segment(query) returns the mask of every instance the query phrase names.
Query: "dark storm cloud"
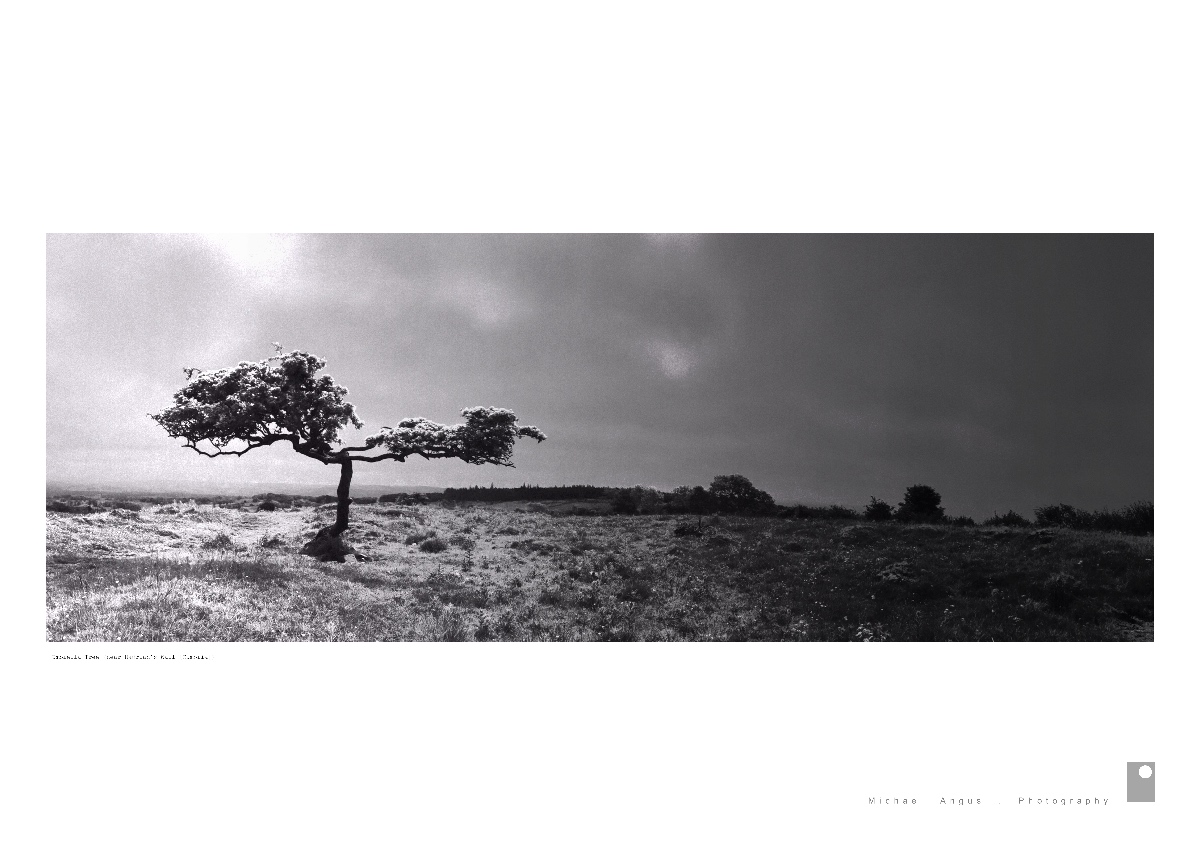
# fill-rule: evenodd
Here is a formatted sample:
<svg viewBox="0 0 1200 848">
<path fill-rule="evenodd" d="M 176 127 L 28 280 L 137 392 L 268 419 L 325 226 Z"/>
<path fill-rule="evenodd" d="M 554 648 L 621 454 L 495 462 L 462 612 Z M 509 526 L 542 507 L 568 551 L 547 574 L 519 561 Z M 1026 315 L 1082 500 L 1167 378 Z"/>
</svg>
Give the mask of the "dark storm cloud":
<svg viewBox="0 0 1200 848">
<path fill-rule="evenodd" d="M 979 515 L 1063 500 L 1088 508 L 1152 497 L 1153 243 L 1150 236 L 438 236 L 414 235 L 232 239 L 189 237 L 53 237 L 48 244 L 49 476 L 142 483 L 193 477 L 213 481 L 325 480 L 325 474 L 281 453 L 214 466 L 178 450 L 140 415 L 166 403 L 184 365 L 218 367 L 268 355 L 271 340 L 322 355 L 372 428 L 412 414 L 452 421 L 462 405 L 507 405 L 551 434 L 548 443 L 518 450 L 518 471 L 470 468 L 458 463 L 408 464 L 370 471 L 380 483 L 520 482 L 672 485 L 706 483 L 716 474 L 742 473 L 780 497 L 860 505 L 872 494 L 895 502 L 913 482 L 935 485 L 951 512 Z"/>
</svg>

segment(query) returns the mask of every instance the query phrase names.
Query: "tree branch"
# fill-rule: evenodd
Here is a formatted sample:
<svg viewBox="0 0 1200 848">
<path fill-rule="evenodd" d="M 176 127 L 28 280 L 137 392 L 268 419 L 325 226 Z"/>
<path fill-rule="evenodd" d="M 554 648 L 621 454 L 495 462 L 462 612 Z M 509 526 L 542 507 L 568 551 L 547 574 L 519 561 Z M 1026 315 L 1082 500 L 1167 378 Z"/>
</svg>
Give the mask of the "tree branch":
<svg viewBox="0 0 1200 848">
<path fill-rule="evenodd" d="M 348 459 L 355 462 L 375 462 L 390 459 L 401 462 L 405 460 L 405 454 L 387 453 L 371 457 L 363 456 L 349 456 Z"/>
<path fill-rule="evenodd" d="M 290 439 L 288 435 L 272 435 L 260 439 L 256 438 L 244 439 L 247 445 L 244 449 L 236 451 L 217 448 L 214 453 L 200 449 L 195 441 L 190 440 L 182 447 L 189 448 L 203 456 L 213 458 L 224 456 L 241 456 L 256 448 L 266 446 L 275 442 Z"/>
<path fill-rule="evenodd" d="M 374 456 L 347 456 L 346 458 L 354 462 L 376 462 L 389 459 L 402 462 L 409 456 L 416 455 L 428 460 L 448 458 L 458 458 L 469 464 L 491 464 L 506 467 L 515 467 L 514 463 L 507 461 L 499 461 L 492 459 L 476 459 L 465 457 L 451 451 L 447 451 L 443 453 L 428 452 L 413 449 L 402 453 L 390 452 Z"/>
</svg>

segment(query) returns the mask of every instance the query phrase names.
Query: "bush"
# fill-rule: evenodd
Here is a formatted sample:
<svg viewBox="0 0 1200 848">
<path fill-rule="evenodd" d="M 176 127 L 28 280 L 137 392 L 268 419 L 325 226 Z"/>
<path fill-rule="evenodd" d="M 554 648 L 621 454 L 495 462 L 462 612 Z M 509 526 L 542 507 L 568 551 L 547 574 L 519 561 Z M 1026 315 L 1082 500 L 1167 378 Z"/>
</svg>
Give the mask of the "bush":
<svg viewBox="0 0 1200 848">
<path fill-rule="evenodd" d="M 709 493 L 717 508 L 725 512 L 734 513 L 759 514 L 771 511 L 775 505 L 771 495 L 757 488 L 743 475 L 735 475 L 716 476 L 709 488 Z"/>
<path fill-rule="evenodd" d="M 1014 511 L 1010 510 L 1003 515 L 995 515 L 983 522 L 984 526 L 1021 527 L 1027 527 L 1032 526 L 1032 522 Z"/>
<path fill-rule="evenodd" d="M 791 517 L 799 519 L 830 519 L 841 520 L 862 518 L 855 510 L 845 507 L 836 505 L 820 507 L 811 507 L 799 505 L 786 513 Z"/>
<path fill-rule="evenodd" d="M 893 519 L 893 510 L 891 505 L 872 496 L 869 503 L 864 510 L 864 516 L 867 520 L 874 521 L 885 521 Z"/>
<path fill-rule="evenodd" d="M 685 514 L 707 515 L 715 509 L 715 503 L 709 492 L 703 486 L 678 486 L 670 493 L 664 496 L 663 510 L 675 514 Z"/>
<path fill-rule="evenodd" d="M 638 514 L 654 514 L 662 510 L 666 502 L 664 494 L 653 488 L 641 486 L 636 486 L 631 488 L 617 490 L 611 502 L 612 513 L 630 515 Z"/>
<path fill-rule="evenodd" d="M 1154 533 L 1153 503 L 1148 501 L 1138 501 L 1123 509 L 1122 514 L 1125 524 L 1125 532 L 1138 535 L 1148 535 Z"/>
<path fill-rule="evenodd" d="M 279 504 L 274 501 L 268 500 L 260 503 L 257 507 L 257 511 L 274 511 L 279 508 Z"/>
<path fill-rule="evenodd" d="M 289 495 L 269 492 L 268 493 L 258 494 L 251 497 L 250 500 L 262 502 L 269 501 L 273 501 L 279 506 L 292 506 L 297 497 Z M 301 497 L 300 500 L 305 502 L 309 499 Z"/>
<path fill-rule="evenodd" d="M 435 536 L 427 539 L 420 544 L 419 549 L 424 552 L 433 553 L 439 553 L 449 548 L 446 542 Z"/>
<path fill-rule="evenodd" d="M 653 488 L 641 486 L 636 486 L 633 490 L 633 495 L 637 505 L 638 514 L 654 514 L 660 511 L 663 505 L 664 499 L 663 493 Z"/>
<path fill-rule="evenodd" d="M 226 550 L 234 547 L 234 543 L 226 533 L 222 532 L 202 543 L 201 547 L 205 549 Z"/>
<path fill-rule="evenodd" d="M 622 515 L 632 515 L 637 514 L 638 508 L 638 504 L 636 499 L 632 490 L 628 489 L 620 489 L 611 502 L 612 513 Z"/>
<path fill-rule="evenodd" d="M 1089 529 L 1092 522 L 1092 516 L 1087 513 L 1067 504 L 1050 505 L 1035 509 L 1035 521 L 1040 526 L 1055 526 L 1076 529 Z"/>
<path fill-rule="evenodd" d="M 948 521 L 952 526 L 965 527 L 972 527 L 977 525 L 974 519 L 968 516 L 959 516 L 949 519 Z"/>
<path fill-rule="evenodd" d="M 1093 528 L 1097 530 L 1138 535 L 1147 535 L 1153 532 L 1153 505 L 1148 502 L 1138 502 L 1119 511 L 1100 510 L 1094 513 Z"/>
<path fill-rule="evenodd" d="M 53 501 L 47 504 L 47 510 L 52 511 L 66 513 L 89 513 L 98 511 L 88 504 L 79 505 L 69 504 L 62 501 Z"/>
<path fill-rule="evenodd" d="M 1139 535 L 1153 534 L 1153 503 L 1145 501 L 1138 501 L 1123 509 L 1115 511 L 1105 510 L 1090 512 L 1065 504 L 1060 504 L 1042 507 L 1034 511 L 1038 526 L 1056 526 L 1079 530 L 1094 530 Z"/>
<path fill-rule="evenodd" d="M 1079 580 L 1073 576 L 1062 572 L 1051 574 L 1044 582 L 1043 589 L 1050 609 L 1056 612 L 1065 612 L 1071 605 L 1080 589 L 1081 584 Z"/>
<path fill-rule="evenodd" d="M 904 500 L 898 506 L 895 516 L 898 520 L 907 522 L 930 523 L 938 523 L 944 520 L 944 509 L 940 506 L 942 497 L 939 493 L 930 486 L 917 484 L 907 488 Z"/>
</svg>

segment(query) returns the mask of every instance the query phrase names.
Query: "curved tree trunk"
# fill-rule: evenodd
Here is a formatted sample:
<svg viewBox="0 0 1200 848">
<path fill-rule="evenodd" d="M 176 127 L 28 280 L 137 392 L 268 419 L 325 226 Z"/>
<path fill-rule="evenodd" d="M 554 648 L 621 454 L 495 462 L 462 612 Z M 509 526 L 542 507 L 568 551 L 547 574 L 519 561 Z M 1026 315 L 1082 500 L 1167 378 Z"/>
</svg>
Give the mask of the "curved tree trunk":
<svg viewBox="0 0 1200 848">
<path fill-rule="evenodd" d="M 351 501 L 349 494 L 351 481 L 353 473 L 353 462 L 348 458 L 341 460 L 341 473 L 337 493 L 338 500 L 335 524 L 329 528 L 330 536 L 340 536 L 348 527 L 349 510 Z"/>
<path fill-rule="evenodd" d="M 303 553 L 323 561 L 345 562 L 345 556 L 352 555 L 361 560 L 367 559 L 342 540 L 341 536 L 348 527 L 349 512 L 351 501 L 349 494 L 353 471 L 353 462 L 349 457 L 345 457 L 340 460 L 341 472 L 337 493 L 338 498 L 335 523 L 322 529 L 301 549 Z"/>
</svg>

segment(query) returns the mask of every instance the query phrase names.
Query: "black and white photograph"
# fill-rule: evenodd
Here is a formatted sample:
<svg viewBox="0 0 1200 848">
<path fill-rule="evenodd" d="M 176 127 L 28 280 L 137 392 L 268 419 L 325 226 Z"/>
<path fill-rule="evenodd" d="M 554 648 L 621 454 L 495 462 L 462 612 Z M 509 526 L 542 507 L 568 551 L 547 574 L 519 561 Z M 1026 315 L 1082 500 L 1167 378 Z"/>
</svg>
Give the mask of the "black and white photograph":
<svg viewBox="0 0 1200 848">
<path fill-rule="evenodd" d="M 84 642 L 381 641 L 1153 641 L 1154 631 L 1153 460 L 1153 235 L 937 235 L 641 234 L 623 235 L 132 235 L 52 234 L 47 239 L 47 639 Z"/>
<path fill-rule="evenodd" d="M 605 3 L 218 3 L 22 4 L 5 13 L 5 323 L 6 571 L 6 844 L 44 846 L 621 846 L 1162 846 L 1186 844 L 1200 783 L 1194 718 L 1196 443 L 1194 433 L 1196 289 L 1195 14 L 1185 4 L 1013 0 L 1009 3 Z"/>
</svg>

